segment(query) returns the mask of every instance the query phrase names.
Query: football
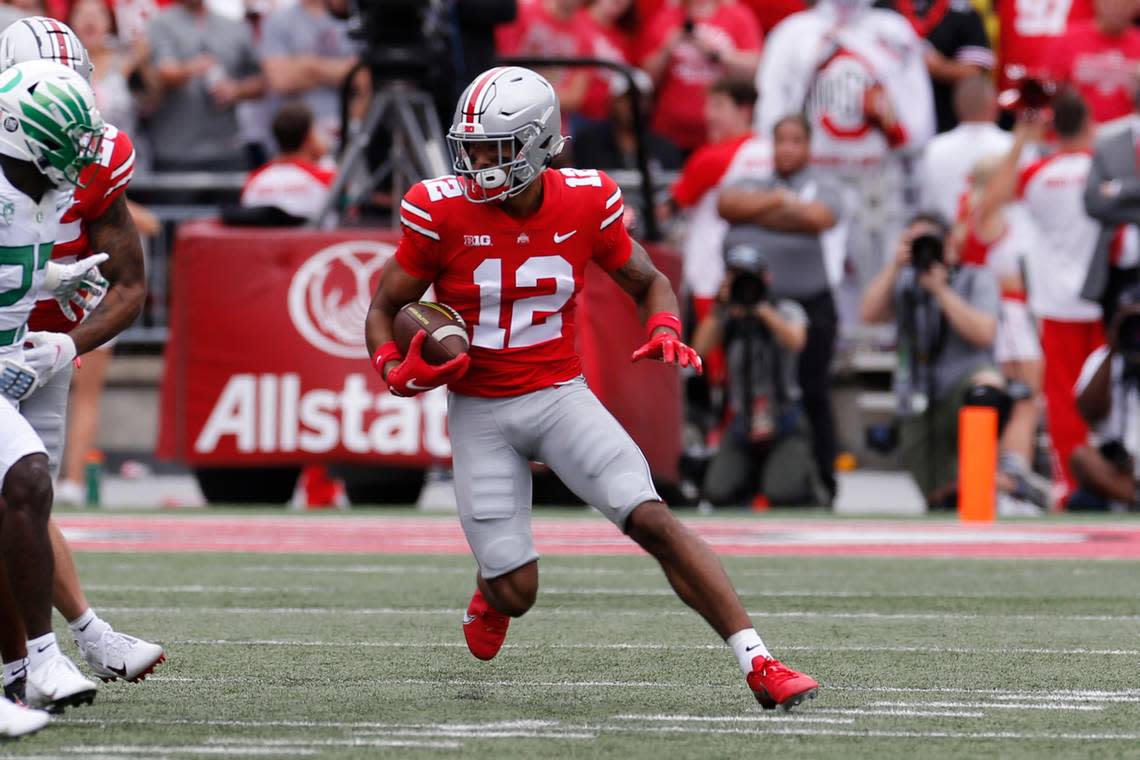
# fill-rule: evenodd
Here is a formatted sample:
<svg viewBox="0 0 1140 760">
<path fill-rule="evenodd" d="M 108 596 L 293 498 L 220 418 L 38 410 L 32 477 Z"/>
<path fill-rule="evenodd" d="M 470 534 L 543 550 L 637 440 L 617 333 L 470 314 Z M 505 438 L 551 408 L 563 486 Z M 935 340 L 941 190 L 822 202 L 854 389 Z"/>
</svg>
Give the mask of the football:
<svg viewBox="0 0 1140 760">
<path fill-rule="evenodd" d="M 444 304 L 426 301 L 407 304 L 398 311 L 393 324 L 394 338 L 402 355 L 406 355 L 413 337 L 422 330 L 427 333 L 421 352 L 424 360 L 433 365 L 442 364 L 469 350 L 469 343 L 465 322 L 455 310 Z"/>
</svg>

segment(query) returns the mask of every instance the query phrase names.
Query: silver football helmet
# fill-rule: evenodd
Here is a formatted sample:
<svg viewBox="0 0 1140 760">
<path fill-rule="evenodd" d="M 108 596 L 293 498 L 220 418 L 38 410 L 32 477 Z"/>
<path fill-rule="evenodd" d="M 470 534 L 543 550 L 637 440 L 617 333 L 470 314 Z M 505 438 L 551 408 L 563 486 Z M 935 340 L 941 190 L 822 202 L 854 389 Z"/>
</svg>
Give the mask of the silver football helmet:
<svg viewBox="0 0 1140 760">
<path fill-rule="evenodd" d="M 90 85 L 94 68 L 86 49 L 72 29 L 64 23 L 50 17 L 33 16 L 19 19 L 11 24 L 0 33 L 0 70 L 6 69 L 15 64 L 38 60 L 49 60 L 76 70 Z"/>
<path fill-rule="evenodd" d="M 557 95 L 549 82 L 535 71 L 521 67 L 497 67 L 482 73 L 468 86 L 460 97 L 447 140 L 454 160 L 454 171 L 461 178 L 466 198 L 474 203 L 501 200 L 519 194 L 539 176 L 563 148 L 566 139 L 560 134 L 561 116 Z M 487 151 L 497 153 L 497 160 L 490 166 L 482 165 L 473 154 L 485 156 Z"/>
</svg>

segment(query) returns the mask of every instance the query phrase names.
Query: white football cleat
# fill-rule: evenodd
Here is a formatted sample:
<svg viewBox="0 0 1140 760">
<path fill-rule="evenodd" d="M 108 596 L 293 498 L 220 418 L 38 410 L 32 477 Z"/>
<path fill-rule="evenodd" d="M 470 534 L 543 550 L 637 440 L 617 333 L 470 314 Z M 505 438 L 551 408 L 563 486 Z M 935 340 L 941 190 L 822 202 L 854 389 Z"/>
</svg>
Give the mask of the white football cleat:
<svg viewBox="0 0 1140 760">
<path fill-rule="evenodd" d="M 7 738 L 16 738 L 37 732 L 50 722 L 50 716 L 46 711 L 31 709 L 11 702 L 6 699 L 0 698 L 0 737 Z"/>
<path fill-rule="evenodd" d="M 58 654 L 35 668 L 29 668 L 26 687 L 27 701 L 30 707 L 43 709 L 53 713 L 62 713 L 65 707 L 93 703 L 97 690 L 96 684 L 84 678 L 75 664 L 67 657 L 62 654 Z"/>
<path fill-rule="evenodd" d="M 96 676 L 106 682 L 122 679 L 134 683 L 140 682 L 165 660 L 165 655 L 162 647 L 135 637 L 120 633 L 108 628 L 95 643 L 84 643 L 77 639 L 76 642 L 84 658 L 94 672 Z"/>
</svg>

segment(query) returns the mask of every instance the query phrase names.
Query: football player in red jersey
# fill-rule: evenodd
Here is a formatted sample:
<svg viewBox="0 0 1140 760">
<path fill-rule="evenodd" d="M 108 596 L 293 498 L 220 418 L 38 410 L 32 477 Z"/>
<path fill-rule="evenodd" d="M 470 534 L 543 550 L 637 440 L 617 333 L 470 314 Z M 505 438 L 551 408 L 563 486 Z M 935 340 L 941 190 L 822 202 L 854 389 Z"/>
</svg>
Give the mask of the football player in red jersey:
<svg viewBox="0 0 1140 760">
<path fill-rule="evenodd" d="M 53 471 L 58 471 L 64 443 L 72 360 L 107 342 L 134 322 L 145 300 L 144 260 L 140 236 L 128 211 L 125 192 L 134 170 L 135 151 L 129 136 L 111 125 L 106 125 L 97 162 L 83 170 L 71 207 L 64 215 L 51 259 L 64 264 L 104 251 L 110 257 L 100 268 L 111 284 L 101 303 L 89 313 L 65 314 L 55 300 L 38 303 L 30 319 L 25 359 L 34 368 L 60 367 L 60 371 L 40 373 L 49 378 L 21 403 L 21 413 L 44 442 Z M 165 659 L 163 647 L 116 631 L 93 612 L 82 590 L 72 553 L 54 519 L 49 524 L 55 562 L 53 603 L 67 621 L 85 660 L 100 679 L 138 682 Z M 74 69 L 90 82 L 93 68 L 86 50 L 70 27 L 49 17 L 28 17 L 13 23 L 0 34 L 0 69 L 29 60 L 48 59 Z M 7 695 L 23 698 L 23 661 L 4 656 L 4 687 Z"/>
<path fill-rule="evenodd" d="M 385 266 L 367 318 L 366 335 L 374 366 L 396 395 L 410 396 L 443 384 L 450 387 L 448 416 L 460 520 L 478 565 L 477 587 L 463 622 L 468 647 L 478 659 L 493 659 L 503 643 L 510 619 L 525 614 L 535 602 L 538 588 L 537 558 L 530 527 L 532 459 L 544 462 L 587 503 L 595 507 L 657 559 L 679 597 L 698 612 L 730 645 L 759 703 L 766 708 L 790 707 L 815 694 L 818 683 L 771 658 L 712 549 L 674 517 L 655 491 L 645 459 L 633 441 L 585 385 L 574 346 L 575 303 L 589 262 L 598 263 L 648 315 L 648 340 L 633 356 L 700 368 L 700 357 L 681 341 L 676 298 L 669 283 L 624 229 L 622 192 L 606 174 L 591 170 L 545 170 L 563 146 L 559 104 L 552 86 L 537 73 L 520 67 L 499 67 L 481 74 L 462 94 L 449 135 L 457 176 L 426 180 L 413 187 L 400 204 L 404 235 L 393 259 Z M 471 351 L 444 364 L 431 366 L 420 355 L 420 334 L 403 357 L 392 338 L 392 321 L 402 305 L 419 300 L 428 288 L 465 318 L 470 334 Z"/>
</svg>

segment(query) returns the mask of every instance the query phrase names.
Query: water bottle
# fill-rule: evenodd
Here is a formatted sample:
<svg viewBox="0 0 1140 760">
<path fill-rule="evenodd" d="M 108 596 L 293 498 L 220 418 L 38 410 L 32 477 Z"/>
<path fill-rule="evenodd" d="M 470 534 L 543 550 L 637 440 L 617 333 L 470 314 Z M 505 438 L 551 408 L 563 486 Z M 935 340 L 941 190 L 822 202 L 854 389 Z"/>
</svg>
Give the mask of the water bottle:
<svg viewBox="0 0 1140 760">
<path fill-rule="evenodd" d="M 101 503 L 101 478 L 104 459 L 102 453 L 97 450 L 92 450 L 87 455 L 85 461 L 85 479 L 86 491 L 85 506 L 90 507 L 98 507 Z"/>
</svg>

